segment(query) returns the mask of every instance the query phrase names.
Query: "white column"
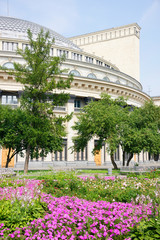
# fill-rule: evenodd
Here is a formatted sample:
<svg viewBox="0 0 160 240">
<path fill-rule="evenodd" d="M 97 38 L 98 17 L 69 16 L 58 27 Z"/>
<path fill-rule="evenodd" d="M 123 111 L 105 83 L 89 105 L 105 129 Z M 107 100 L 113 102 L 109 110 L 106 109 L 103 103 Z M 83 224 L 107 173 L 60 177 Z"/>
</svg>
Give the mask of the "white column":
<svg viewBox="0 0 160 240">
<path fill-rule="evenodd" d="M 68 54 L 68 59 L 71 59 L 71 51 L 69 51 Z"/>
<path fill-rule="evenodd" d="M 2 41 L 0 41 L 0 51 L 2 51 Z"/>
<path fill-rule="evenodd" d="M 22 42 L 19 42 L 18 44 L 18 48 L 21 49 L 22 49 Z"/>
<path fill-rule="evenodd" d="M 94 146 L 94 139 L 91 139 L 88 143 L 88 162 L 89 164 L 94 163 L 94 154 L 92 153 Z"/>
<path fill-rule="evenodd" d="M 72 116 L 72 119 L 68 122 L 67 127 L 67 134 L 68 132 L 67 139 L 67 149 L 68 147 L 67 156 L 67 161 L 72 161 L 73 163 L 74 159 L 74 153 L 72 153 L 72 149 L 71 148 L 73 145 L 72 138 L 74 134 L 73 129 L 72 131 L 72 127 L 74 124 L 74 119 Z M 74 112 L 74 105 L 75 95 L 71 95 L 69 100 L 67 104 L 67 114 L 69 114 L 73 112 Z"/>
<path fill-rule="evenodd" d="M 105 150 L 105 146 L 103 144 L 101 151 L 101 165 L 104 165 L 104 158 Z"/>
<path fill-rule="evenodd" d="M 48 162 L 52 162 L 52 153 L 49 152 L 47 155 L 47 157 L 44 157 L 44 163 L 45 161 Z"/>
<path fill-rule="evenodd" d="M 119 159 L 122 166 L 123 157 L 123 153 L 121 145 L 119 145 Z"/>
<path fill-rule="evenodd" d="M 140 163 L 143 162 L 143 151 L 141 151 L 141 153 L 139 155 L 139 161 Z"/>
</svg>

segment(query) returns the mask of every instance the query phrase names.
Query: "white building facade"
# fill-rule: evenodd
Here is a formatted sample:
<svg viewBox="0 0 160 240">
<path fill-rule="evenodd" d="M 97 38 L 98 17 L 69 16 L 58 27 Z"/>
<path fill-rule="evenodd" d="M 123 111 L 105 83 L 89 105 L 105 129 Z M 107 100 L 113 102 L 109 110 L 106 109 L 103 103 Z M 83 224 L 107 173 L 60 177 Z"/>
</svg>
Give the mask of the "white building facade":
<svg viewBox="0 0 160 240">
<path fill-rule="evenodd" d="M 30 29 L 35 36 L 42 28 L 46 31 L 50 31 L 51 36 L 55 38 L 55 42 L 51 49 L 50 55 L 57 56 L 66 55 L 66 59 L 61 67 L 69 70 L 68 73 L 74 73 L 74 79 L 68 91 L 70 95 L 70 99 L 64 107 L 55 108 L 56 114 L 64 115 L 73 112 L 73 117 L 71 121 L 66 124 L 67 132 L 67 136 L 64 140 L 63 152 L 50 153 L 47 157 L 40 159 L 31 159 L 29 168 L 47 168 L 51 166 L 97 166 L 95 165 L 108 166 L 111 164 L 109 154 L 105 151 L 106 147 L 105 144 L 102 149 L 96 157 L 92 153 L 96 138 L 89 142 L 86 148 L 83 152 L 78 152 L 72 153 L 70 147 L 73 146 L 72 138 L 75 134 L 71 128 L 76 120 L 80 110 L 85 105 L 92 99 L 99 99 L 102 92 L 109 94 L 114 98 L 121 96 L 127 97 L 128 104 L 140 107 L 146 101 L 150 100 L 150 96 L 143 92 L 141 84 L 139 80 L 139 49 L 140 27 L 136 24 L 132 24 L 120 27 L 87 34 L 67 39 L 55 32 L 51 30 L 34 23 L 19 19 L 7 17 L 0 17 L 0 66 L 5 66 L 9 68 L 13 68 L 13 62 L 25 63 L 20 56 L 16 55 L 17 48 L 23 49 L 28 45 L 27 34 L 27 29 Z M 10 105 L 16 108 L 19 104 L 19 99 L 24 86 L 16 82 L 14 78 L 0 69 L 0 98 L 1 104 Z M 23 168 L 24 163 L 24 159 L 17 155 L 9 166 L 17 168 Z M 4 167 L 6 159 L 6 154 L 7 150 L 1 148 L 0 153 L 0 167 Z M 148 153 L 143 153 L 138 156 L 134 156 L 133 161 L 143 161 L 148 160 Z M 122 158 L 122 151 L 118 147 L 115 157 L 118 164 L 121 164 Z M 67 74 L 62 76 L 66 78 Z"/>
</svg>

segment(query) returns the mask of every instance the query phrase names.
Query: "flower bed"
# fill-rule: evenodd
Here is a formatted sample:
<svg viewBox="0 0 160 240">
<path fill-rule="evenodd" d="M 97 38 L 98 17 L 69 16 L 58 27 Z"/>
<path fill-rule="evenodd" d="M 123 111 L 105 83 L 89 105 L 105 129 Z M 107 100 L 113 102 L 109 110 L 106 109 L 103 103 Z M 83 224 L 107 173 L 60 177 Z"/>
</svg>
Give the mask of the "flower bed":
<svg viewBox="0 0 160 240">
<path fill-rule="evenodd" d="M 109 202 L 126 202 L 130 203 L 132 200 L 136 203 L 146 204 L 152 202 L 153 199 L 158 202 L 160 199 L 160 184 L 159 179 L 151 179 L 145 178 L 141 179 L 134 177 L 129 178 L 125 177 L 120 177 L 108 176 L 100 178 L 96 177 L 88 177 L 82 176 L 84 177 L 67 176 L 64 174 L 63 176 L 59 175 L 55 176 L 55 179 L 45 179 L 44 184 L 43 182 L 45 192 L 49 193 L 57 197 L 60 197 L 65 195 L 70 196 L 76 196 L 80 198 L 84 198 L 88 200 L 94 201 L 103 200 Z"/>
<path fill-rule="evenodd" d="M 142 197 L 137 194 L 138 204 L 134 202 L 117 202 L 112 198 L 112 202 L 102 201 L 100 196 L 99 201 L 91 201 L 73 196 L 67 196 L 55 197 L 42 191 L 46 182 L 39 180 L 28 180 L 9 181 L 5 183 L 1 182 L 0 193 L 0 202 L 4 208 L 5 204 L 7 203 L 5 214 L 4 211 L 0 210 L 0 233 L 1 239 L 29 239 L 27 240 L 36 239 L 42 240 L 49 239 L 53 240 L 68 239 L 74 240 L 83 239 L 92 239 L 113 240 L 132 239 L 129 237 L 130 229 L 131 228 L 138 225 L 138 223 L 144 220 L 147 221 L 153 214 L 153 207 L 151 203 L 147 203 L 147 196 L 145 196 L 145 200 L 142 201 Z M 82 185 L 86 184 L 89 192 L 89 187 L 95 189 L 109 189 L 109 186 L 116 187 L 120 195 L 122 190 L 128 187 L 134 183 L 134 187 L 137 189 L 148 186 L 135 179 L 119 179 L 110 177 L 103 179 L 98 179 L 94 178 L 77 179 L 77 183 L 79 187 L 78 192 Z M 74 191 L 75 184 L 73 187 L 72 179 L 67 178 L 63 184 L 63 179 L 52 179 L 53 189 L 58 190 L 61 186 L 63 191 L 70 183 Z M 150 186 L 156 187 L 157 182 L 153 180 L 149 182 Z M 10 222 L 6 220 L 6 213 L 9 208 Z M 14 210 L 16 215 L 16 211 L 18 212 L 16 219 L 12 217 Z M 22 217 L 17 225 L 19 213 Z M 26 217 L 26 221 L 22 219 Z"/>
</svg>

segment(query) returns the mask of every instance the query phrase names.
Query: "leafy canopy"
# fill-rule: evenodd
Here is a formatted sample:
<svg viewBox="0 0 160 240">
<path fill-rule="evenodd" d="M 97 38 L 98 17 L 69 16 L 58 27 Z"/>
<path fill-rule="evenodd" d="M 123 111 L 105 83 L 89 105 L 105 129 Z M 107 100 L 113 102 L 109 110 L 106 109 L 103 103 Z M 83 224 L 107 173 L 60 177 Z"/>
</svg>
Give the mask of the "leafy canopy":
<svg viewBox="0 0 160 240">
<path fill-rule="evenodd" d="M 4 70 L 14 76 L 16 81 L 23 85 L 22 94 L 20 100 L 21 105 L 20 107 L 27 115 L 27 120 L 25 125 L 23 121 L 22 127 L 24 125 L 23 134 L 23 140 L 19 142 L 25 144 L 25 149 L 27 149 L 26 158 L 29 158 L 29 153 L 36 154 L 37 158 L 40 155 L 45 155 L 49 152 L 58 151 L 62 150 L 63 137 L 67 135 L 66 134 L 64 123 L 70 120 L 71 115 L 61 116 L 56 115 L 53 111 L 56 106 L 62 106 L 69 100 L 69 95 L 64 91 L 69 88 L 73 77 L 72 75 L 66 76 L 61 74 L 67 70 L 61 70 L 61 64 L 65 59 L 65 57 L 54 57 L 50 55 L 50 50 L 55 40 L 50 38 L 49 32 L 44 33 L 42 29 L 37 36 L 32 35 L 31 31 L 28 29 L 28 46 L 24 50 L 20 49 L 17 50 L 17 54 L 21 56 L 25 61 L 24 65 L 16 62 L 15 61 L 13 70 Z M 14 143 L 11 147 L 14 148 Z"/>
<path fill-rule="evenodd" d="M 69 98 L 68 94 L 64 93 L 64 89 L 69 88 L 73 78 L 70 74 L 66 79 L 64 75 L 62 78 L 62 73 L 68 71 L 59 69 L 61 64 L 65 59 L 65 57 L 56 57 L 50 56 L 50 50 L 55 39 L 50 39 L 49 32 L 44 33 L 42 29 L 35 40 L 30 30 L 28 30 L 28 34 L 29 44 L 24 50 L 18 49 L 17 53 L 25 60 L 25 64 L 14 63 L 14 70 L 9 73 L 15 76 L 16 81 L 22 83 L 24 87 L 23 93 L 21 97 L 21 106 L 33 114 L 37 114 L 42 117 L 45 114 L 49 115 L 53 115 L 53 110 L 55 106 L 62 106 L 66 103 Z"/>
<path fill-rule="evenodd" d="M 74 143 L 74 149 L 78 150 L 82 149 L 86 146 L 88 141 L 94 137 L 98 139 L 97 144 L 93 150 L 94 154 L 96 150 L 100 150 L 104 141 L 108 144 L 108 151 L 114 152 L 119 144 L 120 138 L 119 132 L 120 128 L 120 123 L 125 120 L 129 111 L 125 100 L 121 97 L 114 100 L 108 95 L 102 93 L 101 100 L 97 101 L 93 101 L 83 108 L 83 112 L 78 116 L 78 120 L 72 128 L 77 131 L 77 136 L 73 139 Z"/>
</svg>

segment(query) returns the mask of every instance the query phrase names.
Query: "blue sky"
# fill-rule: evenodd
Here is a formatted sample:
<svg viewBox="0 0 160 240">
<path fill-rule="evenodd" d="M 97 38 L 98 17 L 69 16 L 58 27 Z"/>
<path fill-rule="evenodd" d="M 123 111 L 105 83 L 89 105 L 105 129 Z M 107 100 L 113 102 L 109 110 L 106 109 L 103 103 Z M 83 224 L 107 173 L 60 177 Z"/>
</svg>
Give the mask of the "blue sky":
<svg viewBox="0 0 160 240">
<path fill-rule="evenodd" d="M 50 28 L 56 31 L 66 37 L 97 31 L 129 24 L 137 22 L 141 27 L 140 50 L 140 56 L 141 82 L 143 86 L 143 91 L 152 96 L 160 96 L 160 0 L 86 0 L 15 0 L 0 0 L 0 15 L 4 16 L 8 15 L 12 17 L 20 18 L 34 22 Z M 7 1 L 9 7 L 7 8 Z"/>
</svg>

